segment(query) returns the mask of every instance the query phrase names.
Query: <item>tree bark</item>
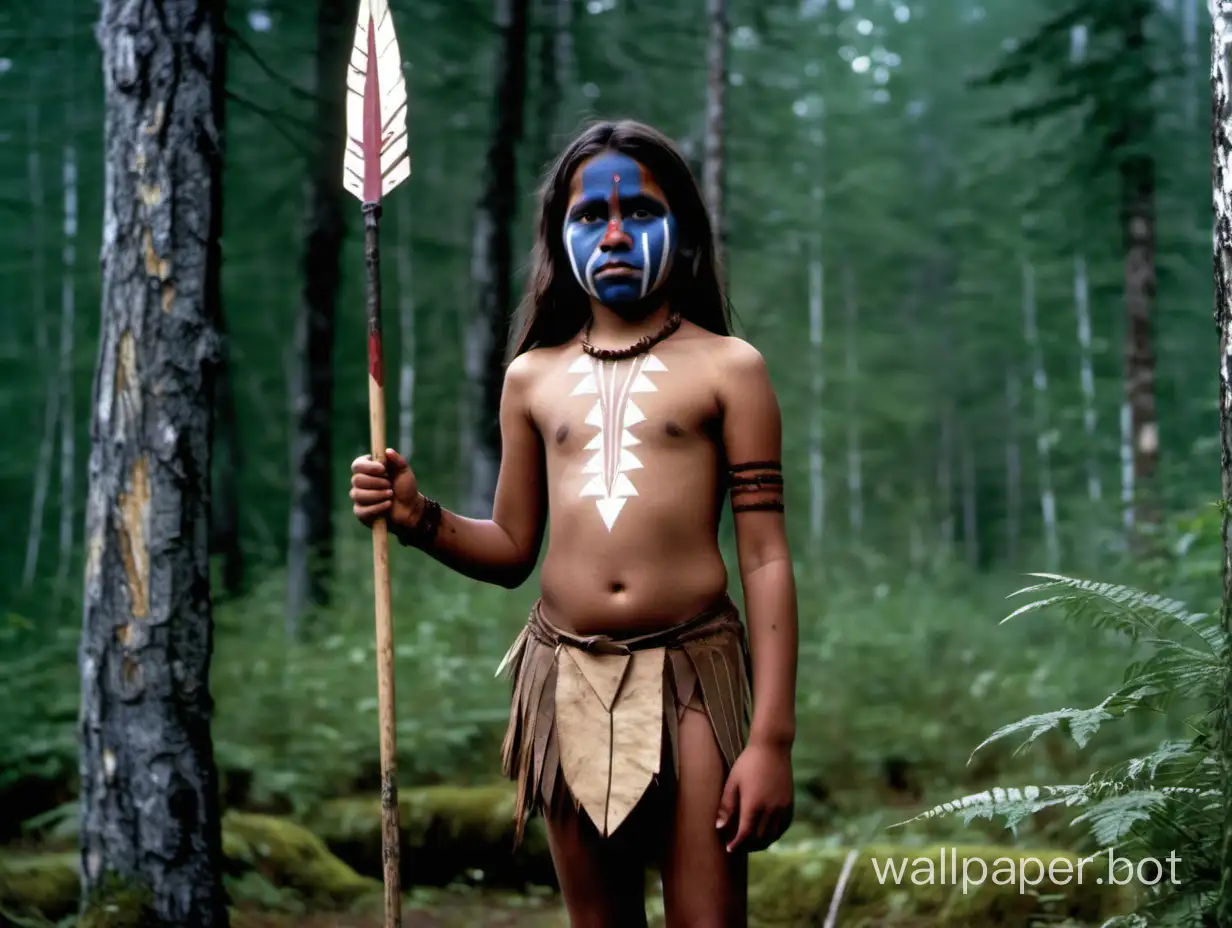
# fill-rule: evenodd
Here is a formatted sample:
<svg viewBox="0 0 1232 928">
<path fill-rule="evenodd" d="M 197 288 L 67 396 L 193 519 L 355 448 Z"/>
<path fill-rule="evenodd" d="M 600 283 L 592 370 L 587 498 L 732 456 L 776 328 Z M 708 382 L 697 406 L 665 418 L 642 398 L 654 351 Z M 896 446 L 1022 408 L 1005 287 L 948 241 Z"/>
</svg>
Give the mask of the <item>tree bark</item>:
<svg viewBox="0 0 1232 928">
<path fill-rule="evenodd" d="M 352 37 L 349 5 L 327 0 L 317 0 L 315 149 L 307 194 L 307 222 L 303 260 L 304 281 L 296 343 L 297 378 L 288 555 L 286 627 L 289 638 L 300 638 L 305 608 L 327 604 L 333 557 L 333 510 L 335 495 L 333 476 L 332 407 L 334 382 L 333 359 L 342 244 L 346 234 L 344 190 L 341 184 L 344 149 L 345 105 L 345 71 Z"/>
<path fill-rule="evenodd" d="M 225 70 L 223 0 L 104 0 L 97 34 L 102 49 L 105 87 L 106 188 L 101 256 L 101 332 L 93 395 L 80 675 L 81 877 L 85 900 L 118 883 L 145 891 L 150 915 L 142 924 L 196 928 L 226 926 L 217 776 L 210 735 L 212 704 L 208 686 L 213 632 L 208 552 L 212 388 L 219 348 L 209 312 L 218 278 Z"/>
<path fill-rule="evenodd" d="M 1220 857 L 1222 864 L 1216 911 L 1218 928 L 1232 928 L 1232 507 L 1228 506 L 1232 498 L 1232 170 L 1228 170 L 1232 154 L 1232 0 L 1212 0 L 1211 84 L 1212 96 L 1212 169 L 1214 238 L 1214 314 L 1219 340 L 1219 383 L 1221 496 L 1224 503 L 1222 525 L 1224 559 L 1222 582 L 1222 619 L 1227 641 L 1223 696 L 1218 727 L 1222 767 L 1224 818 Z"/>
<path fill-rule="evenodd" d="M 472 258 L 472 274 L 478 306 L 467 333 L 466 364 L 468 379 L 478 394 L 478 401 L 471 404 L 476 439 L 472 448 L 471 480 L 466 514 L 478 517 L 490 516 L 500 458 L 499 408 L 504 376 L 506 350 L 510 332 L 513 276 L 512 229 L 517 210 L 517 152 L 523 133 L 526 98 L 526 61 L 529 0 L 497 0 L 496 16 L 503 42 L 495 71 L 495 109 L 485 165 L 484 191 L 477 207 Z"/>
</svg>

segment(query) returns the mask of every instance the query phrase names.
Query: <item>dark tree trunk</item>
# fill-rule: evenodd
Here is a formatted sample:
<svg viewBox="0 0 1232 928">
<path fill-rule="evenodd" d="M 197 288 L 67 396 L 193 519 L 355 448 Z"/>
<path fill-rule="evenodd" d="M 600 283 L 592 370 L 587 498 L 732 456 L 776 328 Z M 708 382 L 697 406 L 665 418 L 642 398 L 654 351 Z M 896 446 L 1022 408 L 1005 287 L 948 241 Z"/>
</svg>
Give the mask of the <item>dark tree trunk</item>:
<svg viewBox="0 0 1232 928">
<path fill-rule="evenodd" d="M 536 0 L 540 32 L 538 66 L 539 70 L 538 103 L 538 142 L 541 147 L 536 162 L 536 167 L 543 172 L 557 153 L 559 142 L 557 134 L 561 127 L 561 115 L 563 99 L 562 83 L 566 78 L 563 56 L 568 26 L 569 0 Z"/>
<path fill-rule="evenodd" d="M 80 670 L 81 876 L 86 901 L 111 885 L 141 887 L 148 893 L 149 911 L 142 924 L 194 928 L 226 925 L 217 776 L 210 735 L 212 704 L 208 683 L 213 643 L 208 552 L 213 381 L 220 351 L 211 318 L 218 282 L 224 91 L 223 0 L 103 0 L 98 36 L 103 53 L 106 113 L 106 193 L 101 257 L 102 291 L 100 346 L 94 383 Z"/>
<path fill-rule="evenodd" d="M 1118 155 L 1124 275 L 1125 334 L 1123 364 L 1125 402 L 1129 412 L 1129 436 L 1132 460 L 1133 490 L 1130 506 L 1133 545 L 1141 551 L 1149 533 L 1160 517 L 1160 501 L 1154 479 L 1158 462 L 1159 436 L 1155 391 L 1156 370 L 1152 331 L 1157 285 L 1155 246 L 1155 165 L 1151 155 L 1141 153 L 1148 147 L 1153 127 L 1149 112 L 1141 112 L 1143 104 L 1130 103 L 1112 141 Z M 1142 59 L 1146 51 L 1146 22 L 1153 8 L 1144 0 L 1137 0 L 1126 8 L 1123 54 L 1128 60 Z"/>
<path fill-rule="evenodd" d="M 479 401 L 473 404 L 476 434 L 467 513 L 478 518 L 490 515 L 500 458 L 499 408 L 511 320 L 513 271 L 512 228 L 517 212 L 517 150 L 523 134 L 526 82 L 526 62 L 529 0 L 497 0 L 497 21 L 503 41 L 495 73 L 495 108 L 485 167 L 484 191 L 477 208 L 472 269 L 478 304 L 469 329 L 466 348 L 467 379 L 479 390 Z"/>
<path fill-rule="evenodd" d="M 304 609 L 326 604 L 333 559 L 333 510 L 335 495 L 333 476 L 332 404 L 334 380 L 333 359 L 342 244 L 346 233 L 344 189 L 341 185 L 345 126 L 345 71 L 352 38 L 351 5 L 329 0 L 319 0 L 317 10 L 315 148 L 307 196 L 307 223 L 303 261 L 303 292 L 296 336 L 298 374 L 295 395 L 292 490 L 289 530 L 286 627 L 290 638 L 300 637 Z"/>
<path fill-rule="evenodd" d="M 1121 169 L 1123 247 L 1124 251 L 1124 302 L 1125 314 L 1124 383 L 1129 410 L 1134 482 L 1133 515 L 1136 537 L 1157 522 L 1160 514 L 1154 479 L 1158 463 L 1159 434 L 1155 392 L 1156 373 L 1152 331 L 1156 290 L 1154 198 L 1155 192 L 1154 163 L 1149 156 L 1130 156 Z"/>
</svg>

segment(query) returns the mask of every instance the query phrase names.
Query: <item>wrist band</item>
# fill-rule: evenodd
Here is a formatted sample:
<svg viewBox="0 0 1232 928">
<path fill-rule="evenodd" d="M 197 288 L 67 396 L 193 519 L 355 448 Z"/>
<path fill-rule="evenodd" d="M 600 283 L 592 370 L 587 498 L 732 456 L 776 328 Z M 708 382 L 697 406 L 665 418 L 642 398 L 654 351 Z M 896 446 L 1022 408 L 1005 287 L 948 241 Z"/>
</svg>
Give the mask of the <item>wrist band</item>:
<svg viewBox="0 0 1232 928">
<path fill-rule="evenodd" d="M 413 526 L 395 526 L 394 534 L 402 545 L 410 547 L 424 548 L 430 545 L 434 540 L 440 525 L 441 517 L 441 507 L 439 502 L 425 496 L 423 500 L 423 506 L 420 517 Z"/>
</svg>

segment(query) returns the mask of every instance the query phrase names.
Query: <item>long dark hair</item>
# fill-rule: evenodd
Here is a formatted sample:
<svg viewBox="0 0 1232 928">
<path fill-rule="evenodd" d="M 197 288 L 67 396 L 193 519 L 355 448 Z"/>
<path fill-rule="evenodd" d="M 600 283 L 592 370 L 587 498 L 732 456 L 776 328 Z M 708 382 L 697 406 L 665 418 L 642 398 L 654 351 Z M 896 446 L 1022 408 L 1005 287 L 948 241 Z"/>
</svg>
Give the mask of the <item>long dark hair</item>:
<svg viewBox="0 0 1232 928">
<path fill-rule="evenodd" d="M 580 332 L 591 315 L 589 298 L 570 271 L 561 238 L 573 174 L 583 162 L 605 150 L 625 154 L 648 168 L 665 195 L 678 223 L 679 250 L 662 293 L 686 320 L 717 334 L 730 335 L 730 320 L 721 269 L 718 264 L 709 214 L 696 182 L 674 142 L 658 131 L 636 120 L 603 121 L 589 126 L 566 148 L 549 171 L 539 191 L 539 211 L 536 236 L 524 297 L 516 313 L 522 324 L 510 342 L 507 358 L 511 359 L 533 348 L 564 344 Z"/>
</svg>

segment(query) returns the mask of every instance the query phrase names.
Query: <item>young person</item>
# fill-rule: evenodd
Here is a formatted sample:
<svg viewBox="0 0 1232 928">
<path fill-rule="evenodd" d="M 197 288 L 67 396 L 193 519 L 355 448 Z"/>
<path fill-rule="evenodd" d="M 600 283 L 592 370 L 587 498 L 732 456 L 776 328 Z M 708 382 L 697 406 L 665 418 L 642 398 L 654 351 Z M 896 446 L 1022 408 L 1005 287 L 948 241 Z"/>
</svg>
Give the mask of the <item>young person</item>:
<svg viewBox="0 0 1232 928">
<path fill-rule="evenodd" d="M 513 700 L 501 765 L 518 789 L 517 833 L 532 813 L 542 811 L 565 904 L 575 928 L 644 927 L 644 873 L 648 863 L 661 869 L 668 926 L 745 926 L 748 853 L 777 841 L 792 819 L 797 629 L 795 584 L 784 524 L 780 410 L 763 358 L 750 344 L 730 335 L 710 220 L 688 166 L 668 138 L 644 124 L 627 121 L 591 126 L 562 153 L 543 186 L 535 247 L 520 331 L 505 374 L 500 408 L 501 462 L 491 519 L 464 518 L 422 494 L 408 462 L 391 449 L 384 466 L 365 455 L 352 464 L 354 513 L 366 525 L 385 517 L 397 538 L 471 578 L 514 589 L 532 574 L 550 518 L 550 542 L 542 568 L 540 597 L 502 665 L 511 669 Z M 749 636 L 732 601 L 716 535 L 727 496 L 733 515 Z"/>
</svg>

